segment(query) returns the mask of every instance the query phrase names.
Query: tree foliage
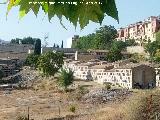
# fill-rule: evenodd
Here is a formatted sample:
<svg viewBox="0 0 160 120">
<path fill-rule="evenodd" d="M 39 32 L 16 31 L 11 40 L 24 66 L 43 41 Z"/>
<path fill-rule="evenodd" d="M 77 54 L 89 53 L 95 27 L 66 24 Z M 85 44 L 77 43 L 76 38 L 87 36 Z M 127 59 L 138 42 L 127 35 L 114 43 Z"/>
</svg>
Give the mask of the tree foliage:
<svg viewBox="0 0 160 120">
<path fill-rule="evenodd" d="M 110 49 L 111 44 L 114 39 L 116 38 L 117 34 L 117 33 L 116 29 L 112 26 L 104 26 L 102 27 L 101 27 L 93 33 L 86 36 L 80 37 L 79 40 L 72 45 L 72 48 L 85 49 L 85 50 L 90 49 Z"/>
<path fill-rule="evenodd" d="M 159 50 L 160 46 L 160 43 L 159 45 L 158 41 L 155 41 L 148 43 L 145 47 L 146 52 L 148 52 L 151 58 L 151 60 L 154 56 L 158 48 Z"/>
<path fill-rule="evenodd" d="M 127 46 L 126 42 L 120 41 L 113 41 L 110 48 L 110 51 L 119 51 L 117 50 L 121 51 L 124 50 Z"/>
<path fill-rule="evenodd" d="M 21 44 L 30 44 L 34 45 L 37 38 L 27 37 L 26 37 L 21 40 Z"/>
<path fill-rule="evenodd" d="M 157 49 L 154 57 L 154 61 L 156 62 L 160 62 L 160 49 Z"/>
<path fill-rule="evenodd" d="M 27 57 L 25 62 L 26 64 L 27 65 L 37 68 L 38 64 L 38 60 L 40 56 L 41 55 L 39 55 L 32 53 L 33 54 L 29 54 Z"/>
<path fill-rule="evenodd" d="M 139 44 L 137 43 L 136 43 L 134 39 L 129 39 L 125 41 L 127 46 L 135 46 Z"/>
<path fill-rule="evenodd" d="M 11 39 L 11 42 L 9 43 L 15 44 L 19 44 L 20 43 L 22 39 L 18 38 L 14 39 Z"/>
<path fill-rule="evenodd" d="M 9 0 L 8 5 L 8 13 L 13 6 L 20 6 L 19 11 L 20 18 L 24 16 L 31 10 L 33 11 L 36 16 L 37 16 L 38 13 L 40 8 L 42 8 L 42 9 L 48 16 L 49 21 L 50 21 L 52 17 L 56 16 L 60 19 L 60 23 L 62 21 L 62 17 L 64 17 L 72 23 L 73 23 L 74 26 L 77 26 L 77 23 L 79 23 L 81 28 L 84 28 L 89 22 L 90 21 L 97 22 L 101 24 L 106 14 L 109 16 L 110 16 L 118 21 L 118 12 L 116 7 L 115 0 L 74 0 L 68 0 L 67 2 L 64 0 L 34 0 L 34 4 L 32 1 L 26 0 Z M 71 3 L 76 3 L 76 5 Z M 63 3 L 64 1 L 64 5 Z"/>
<path fill-rule="evenodd" d="M 60 86 L 64 87 L 65 92 L 67 88 L 71 83 L 72 85 L 73 79 L 74 81 L 73 71 L 69 70 L 71 69 L 68 70 L 63 68 L 62 70 L 61 68 L 60 75 L 58 81 L 58 82 Z"/>
<path fill-rule="evenodd" d="M 142 54 L 134 53 L 131 58 L 132 58 L 133 62 L 142 62 L 146 61 L 146 58 L 144 54 Z"/>
<path fill-rule="evenodd" d="M 121 51 L 116 49 L 117 50 L 110 50 L 108 54 L 107 55 L 106 60 L 110 62 L 114 62 L 118 60 L 121 60 L 122 58 L 122 56 Z"/>
<path fill-rule="evenodd" d="M 45 52 L 47 53 L 41 55 L 38 60 L 38 67 L 39 71 L 40 71 L 44 74 L 42 75 L 49 76 L 54 76 L 55 73 L 62 67 L 63 61 L 63 54 L 61 53 L 54 53 L 50 51 L 49 52 Z"/>
<path fill-rule="evenodd" d="M 160 31 L 156 33 L 156 42 L 157 40 L 160 44 Z"/>
<path fill-rule="evenodd" d="M 121 41 L 113 41 L 110 48 L 109 52 L 106 57 L 107 61 L 113 62 L 119 60 L 121 60 L 123 57 L 122 52 L 121 54 L 122 50 L 124 50 L 126 48 L 127 44 L 125 42 Z"/>
<path fill-rule="evenodd" d="M 34 45 L 36 40 L 39 38 L 26 37 L 22 38 L 24 39 L 16 38 L 17 39 L 12 39 L 10 43 L 15 44 L 30 44 Z"/>
<path fill-rule="evenodd" d="M 41 40 L 40 39 L 36 39 L 35 42 L 34 54 L 40 55 L 41 53 Z"/>
</svg>

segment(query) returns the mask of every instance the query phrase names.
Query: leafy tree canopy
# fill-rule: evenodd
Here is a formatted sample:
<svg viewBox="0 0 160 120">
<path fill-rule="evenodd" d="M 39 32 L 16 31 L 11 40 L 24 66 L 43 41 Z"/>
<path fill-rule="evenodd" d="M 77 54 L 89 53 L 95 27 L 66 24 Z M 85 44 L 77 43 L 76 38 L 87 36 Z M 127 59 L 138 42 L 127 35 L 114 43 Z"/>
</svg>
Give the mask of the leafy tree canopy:
<svg viewBox="0 0 160 120">
<path fill-rule="evenodd" d="M 39 38 L 25 37 L 22 39 L 18 38 L 14 39 L 12 39 L 10 43 L 15 44 L 21 44 L 19 43 L 24 44 L 30 44 L 34 45 L 36 40 L 39 40 Z"/>
<path fill-rule="evenodd" d="M 11 42 L 9 43 L 15 44 L 19 44 L 22 39 L 18 38 L 14 39 L 11 39 Z"/>
<path fill-rule="evenodd" d="M 156 33 L 156 42 L 157 40 L 160 44 L 160 31 Z"/>
<path fill-rule="evenodd" d="M 83 49 L 87 50 L 85 49 L 108 49 L 109 51 L 112 41 L 116 38 L 117 34 L 117 30 L 112 26 L 108 26 L 104 25 L 106 26 L 101 27 L 93 33 L 86 36 L 80 37 L 79 40 L 72 45 L 73 48 Z"/>
<path fill-rule="evenodd" d="M 40 55 L 35 54 L 31 53 L 33 54 L 29 54 L 27 57 L 25 62 L 26 64 L 27 65 L 37 68 L 38 64 L 38 60 L 40 56 Z"/>
<path fill-rule="evenodd" d="M 63 54 L 61 53 L 54 53 L 50 51 L 49 52 L 45 52 L 47 53 L 41 55 L 38 60 L 38 69 L 44 74 L 42 75 L 49 76 L 54 76 L 55 73 L 62 67 L 63 61 Z"/>
<path fill-rule="evenodd" d="M 120 41 L 113 41 L 110 48 L 109 52 L 106 57 L 106 60 L 112 62 L 119 60 L 121 60 L 123 57 L 122 53 L 120 52 L 125 49 L 127 45 L 126 42 Z"/>
<path fill-rule="evenodd" d="M 157 49 L 154 57 L 154 62 L 160 62 L 160 49 Z"/>
<path fill-rule="evenodd" d="M 108 54 L 107 55 L 106 60 L 110 62 L 114 62 L 118 60 L 121 60 L 123 55 L 122 55 L 120 50 L 116 49 L 114 50 L 110 50 Z"/>
<path fill-rule="evenodd" d="M 147 51 L 152 59 L 153 58 L 156 52 L 156 50 L 160 48 L 160 43 L 159 45 L 158 41 L 154 41 L 149 43 L 145 46 L 146 53 Z"/>
<path fill-rule="evenodd" d="M 34 44 L 36 40 L 36 38 L 28 37 L 26 37 L 22 39 L 21 42 L 23 44 L 30 44 L 34 45 Z"/>
<path fill-rule="evenodd" d="M 24 16 L 31 10 L 33 11 L 36 16 L 37 16 L 38 13 L 40 8 L 42 8 L 42 9 L 48 16 L 49 21 L 50 21 L 52 17 L 56 16 L 60 19 L 60 23 L 62 21 L 62 17 L 64 17 L 72 23 L 73 23 L 74 26 L 77 26 L 77 23 L 79 23 L 81 28 L 83 29 L 89 22 L 90 21 L 97 22 L 101 24 L 106 14 L 109 16 L 110 16 L 118 21 L 118 12 L 116 7 L 115 0 L 66 0 L 34 0 L 34 2 L 29 0 L 9 0 L 8 5 L 8 10 L 7 14 L 10 11 L 13 6 L 20 6 L 19 12 L 20 18 Z"/>
<path fill-rule="evenodd" d="M 113 41 L 111 45 L 111 46 L 110 50 L 113 51 L 119 51 L 117 50 L 121 51 L 124 50 L 127 46 L 126 42 L 120 41 Z"/>
</svg>

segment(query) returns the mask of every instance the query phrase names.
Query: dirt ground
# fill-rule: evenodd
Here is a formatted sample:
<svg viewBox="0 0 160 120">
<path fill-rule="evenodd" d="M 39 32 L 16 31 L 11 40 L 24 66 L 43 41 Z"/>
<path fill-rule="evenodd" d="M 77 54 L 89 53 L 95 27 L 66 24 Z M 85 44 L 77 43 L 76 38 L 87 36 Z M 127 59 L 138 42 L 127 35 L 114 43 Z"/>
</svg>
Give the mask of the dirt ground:
<svg viewBox="0 0 160 120">
<path fill-rule="evenodd" d="M 119 105 L 119 104 L 112 103 L 106 104 L 95 104 L 83 103 L 77 100 L 70 99 L 71 96 L 69 94 L 71 93 L 60 93 L 56 92 L 53 90 L 39 90 L 37 91 L 29 89 L 28 90 L 24 89 L 26 90 L 20 90 L 4 91 L 0 91 L 0 104 L 1 102 L 0 109 L 0 120 L 16 120 L 16 117 L 22 115 L 27 115 L 28 113 L 28 106 L 29 108 L 29 113 L 30 119 L 39 120 L 44 120 L 54 118 L 60 116 L 71 115 L 75 115 L 79 116 L 74 119 L 77 120 L 106 120 L 106 115 L 109 117 L 107 117 L 109 120 L 111 116 L 112 120 L 115 117 L 115 120 L 116 120 L 122 117 L 113 116 L 114 111 L 116 112 Z M 84 85 L 89 86 L 89 89 L 95 89 L 103 86 L 101 85 L 96 84 L 98 83 L 90 82 L 76 81 L 74 84 L 75 86 L 80 85 Z M 69 109 L 71 105 L 74 105 L 76 109 L 75 113 L 72 113 Z M 121 116 L 120 113 L 119 116 Z"/>
</svg>

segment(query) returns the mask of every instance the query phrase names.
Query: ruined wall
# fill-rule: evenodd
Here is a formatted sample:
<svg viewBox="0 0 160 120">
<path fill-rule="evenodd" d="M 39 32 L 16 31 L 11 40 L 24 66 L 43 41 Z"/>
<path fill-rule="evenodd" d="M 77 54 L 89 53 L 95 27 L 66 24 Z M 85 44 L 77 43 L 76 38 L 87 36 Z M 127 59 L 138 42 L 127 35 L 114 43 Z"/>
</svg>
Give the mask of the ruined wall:
<svg viewBox="0 0 160 120">
<path fill-rule="evenodd" d="M 142 65 L 141 66 L 134 68 L 133 69 L 133 73 L 131 74 L 133 74 L 132 78 L 133 84 L 132 82 L 133 87 L 135 83 L 140 83 L 138 84 L 142 85 L 143 88 L 148 88 L 148 85 L 152 83 L 155 88 L 156 84 L 156 74 L 154 68 L 148 66 Z"/>
</svg>

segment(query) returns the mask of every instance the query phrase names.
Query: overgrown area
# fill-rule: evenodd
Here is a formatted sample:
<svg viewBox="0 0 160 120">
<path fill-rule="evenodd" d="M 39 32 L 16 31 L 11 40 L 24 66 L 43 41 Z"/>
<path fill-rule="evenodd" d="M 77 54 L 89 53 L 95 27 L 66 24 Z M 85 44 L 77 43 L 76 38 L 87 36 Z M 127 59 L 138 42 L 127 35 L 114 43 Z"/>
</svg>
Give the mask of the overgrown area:
<svg viewBox="0 0 160 120">
<path fill-rule="evenodd" d="M 25 89 L 15 90 L 11 90 L 9 93 L 8 90 L 1 91 L 0 96 L 1 94 L 0 101 L 4 103 L 1 106 L 0 119 L 10 120 L 15 119 L 19 120 L 19 119 L 28 117 L 28 106 L 29 108 L 29 113 L 30 119 L 39 120 L 61 118 L 62 120 L 66 118 L 71 118 L 74 120 L 82 120 L 80 119 L 86 120 L 90 119 L 95 120 L 153 120 L 159 115 L 160 105 L 160 89 L 146 90 L 135 90 L 119 89 L 113 88 L 116 86 L 110 86 L 110 88 L 106 87 L 106 85 L 101 85 L 88 80 L 88 82 L 79 80 L 74 80 L 72 84 L 67 87 L 68 88 L 67 92 L 62 90 L 60 86 L 59 86 L 57 82 L 57 78 L 53 77 L 47 77 L 49 78 L 39 76 L 37 72 L 37 77 L 33 81 L 34 81 L 30 87 L 24 90 Z M 29 73 L 28 70 L 25 70 L 25 74 Z M 29 84 L 32 81 L 28 81 Z M 28 77 L 32 75 L 30 74 Z M 32 74 L 35 75 L 35 73 Z"/>
</svg>

